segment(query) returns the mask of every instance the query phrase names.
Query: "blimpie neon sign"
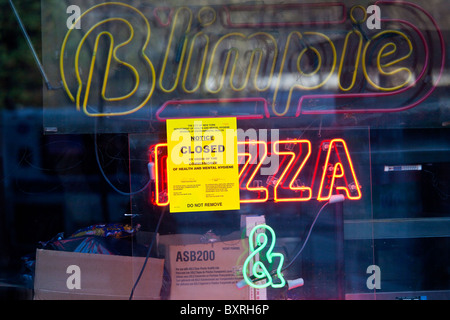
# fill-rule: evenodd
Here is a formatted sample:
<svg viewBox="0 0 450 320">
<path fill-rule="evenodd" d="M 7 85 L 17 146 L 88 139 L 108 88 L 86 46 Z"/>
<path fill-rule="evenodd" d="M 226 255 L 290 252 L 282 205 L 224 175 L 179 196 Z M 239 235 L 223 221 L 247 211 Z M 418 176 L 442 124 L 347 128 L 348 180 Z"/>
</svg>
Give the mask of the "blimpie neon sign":
<svg viewBox="0 0 450 320">
<path fill-rule="evenodd" d="M 309 201 L 314 198 L 319 201 L 328 201 L 333 194 L 342 194 L 349 200 L 359 200 L 362 196 L 361 189 L 346 142 L 341 138 L 321 141 L 310 185 L 305 185 L 308 178 L 305 166 L 311 159 L 312 150 L 310 141 L 306 139 L 295 139 L 281 140 L 270 143 L 263 141 L 244 141 L 238 142 L 238 160 L 240 165 L 239 172 L 239 183 L 241 191 L 240 203 L 263 203 L 272 198 L 274 202 L 302 202 Z M 168 191 L 167 168 L 167 143 L 160 143 L 150 147 L 150 162 L 154 163 L 155 175 L 155 188 L 151 200 L 158 206 L 167 206 L 170 202 Z M 261 179 L 260 170 L 268 156 L 269 152 L 280 157 L 281 161 L 275 173 L 267 177 L 265 183 Z M 256 154 L 249 151 L 250 146 L 256 148 Z"/>
<path fill-rule="evenodd" d="M 368 35 L 355 26 L 364 24 L 362 20 L 356 18 L 357 6 L 348 11 L 344 3 L 283 4 L 240 6 L 234 5 L 168 8 L 167 20 L 163 21 L 160 16 L 165 9 L 155 7 L 150 18 L 136 7 L 120 2 L 100 3 L 86 10 L 73 24 L 95 16 L 93 26 L 87 27 L 74 53 L 67 52 L 75 29 L 68 30 L 61 47 L 60 72 L 65 91 L 76 107 L 90 117 L 119 116 L 132 114 L 144 107 L 157 103 L 156 119 L 165 120 L 164 112 L 169 106 L 197 105 L 212 103 L 223 105 L 250 103 L 261 103 L 264 111 L 250 115 L 240 115 L 236 117 L 250 118 L 294 116 L 305 114 L 396 112 L 417 106 L 433 92 L 443 72 L 445 49 L 442 34 L 433 18 L 419 6 L 406 2 L 378 1 L 384 12 L 397 12 L 388 8 L 395 6 L 407 12 L 412 10 L 424 16 L 431 31 L 425 34 L 412 22 L 399 18 L 381 19 L 384 29 Z M 100 38 L 109 41 L 103 80 L 100 86 L 101 98 L 110 105 L 102 112 L 92 105 L 88 106 L 92 91 L 91 84 L 98 57 Z M 108 96 L 107 91 L 113 63 L 128 70 L 134 81 L 129 92 L 120 96 Z M 143 34 L 143 41 L 136 55 L 144 64 L 141 70 L 118 55 L 130 44 L 138 31 Z M 300 12 L 317 10 L 325 12 L 326 20 L 312 14 L 308 20 L 279 21 L 271 20 L 269 12 Z M 163 32 L 162 42 L 166 48 L 155 57 L 162 57 L 160 62 L 150 57 L 152 50 L 150 34 L 154 35 L 155 29 Z M 386 107 L 386 102 L 415 90 L 423 85 L 427 86 L 415 98 L 400 106 Z M 103 28 L 113 23 L 122 24 L 129 32 L 129 38 L 122 42 L 115 40 L 115 35 Z M 371 98 L 363 107 L 349 104 L 343 109 L 327 102 L 347 98 Z M 88 37 L 95 37 L 90 55 L 90 66 L 82 77 L 80 70 L 82 52 L 86 52 Z M 335 39 L 319 28 L 326 25 L 344 26 L 342 39 Z M 251 17 L 262 12 L 269 19 L 260 21 L 235 21 L 241 15 Z M 432 69 L 441 68 L 435 82 L 426 81 Z M 114 16 L 123 10 L 127 16 L 135 16 L 132 23 L 127 18 Z M 316 26 L 315 31 L 291 29 L 303 26 Z M 70 74 L 69 66 L 74 68 L 75 79 L 67 79 Z M 357 80 L 367 84 L 365 89 L 357 88 Z M 440 52 L 440 59 L 432 59 L 432 53 Z M 106 11 L 108 18 L 96 22 Z M 160 93 L 154 103 L 156 90 Z M 426 38 L 433 35 L 437 41 Z M 64 57 L 73 55 L 73 60 Z M 200 32 L 195 26 L 201 26 Z M 345 79 L 346 73 L 351 79 Z"/>
</svg>

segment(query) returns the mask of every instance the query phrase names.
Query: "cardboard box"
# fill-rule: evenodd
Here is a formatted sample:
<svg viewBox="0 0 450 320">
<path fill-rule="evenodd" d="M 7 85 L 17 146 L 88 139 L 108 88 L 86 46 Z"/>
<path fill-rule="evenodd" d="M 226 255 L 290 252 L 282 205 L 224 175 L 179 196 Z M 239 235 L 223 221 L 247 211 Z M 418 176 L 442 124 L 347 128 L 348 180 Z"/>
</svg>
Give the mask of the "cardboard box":
<svg viewBox="0 0 450 320">
<path fill-rule="evenodd" d="M 94 254 L 71 252 L 45 250 L 37 249 L 34 288 L 34 300 L 113 300 L 128 299 L 134 284 L 144 263 L 145 258 L 113 255 Z M 163 278 L 164 259 L 149 258 L 145 270 L 133 295 L 133 299 L 159 300 Z"/>
<path fill-rule="evenodd" d="M 168 263 L 171 277 L 170 300 L 208 300 L 212 299 L 217 300 L 249 300 L 249 286 L 239 289 L 235 285 L 243 278 L 242 273 L 242 266 L 248 254 L 243 240 L 235 240 L 233 241 L 219 242 L 215 242 L 203 244 L 171 245 L 169 247 Z"/>
</svg>

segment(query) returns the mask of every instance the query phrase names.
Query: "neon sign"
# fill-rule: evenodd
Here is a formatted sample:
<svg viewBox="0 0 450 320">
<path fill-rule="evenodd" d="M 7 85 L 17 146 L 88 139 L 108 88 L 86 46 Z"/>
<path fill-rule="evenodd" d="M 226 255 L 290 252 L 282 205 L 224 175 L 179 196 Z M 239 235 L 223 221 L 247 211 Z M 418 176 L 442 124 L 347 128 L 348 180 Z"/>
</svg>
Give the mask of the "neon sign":
<svg viewBox="0 0 450 320">
<path fill-rule="evenodd" d="M 60 53 L 60 74 L 66 94 L 78 109 L 90 117 L 124 116 L 136 113 L 143 108 L 154 107 L 156 120 L 180 117 L 173 110 L 215 106 L 219 113 L 243 118 L 294 117 L 310 114 L 399 112 L 415 107 L 429 97 L 436 87 L 443 72 L 445 49 L 442 33 L 432 16 L 417 5 L 407 2 L 379 1 L 375 3 L 387 17 L 380 18 L 381 30 L 372 30 L 366 27 L 367 13 L 363 10 L 363 18 L 356 17 L 363 6 L 355 5 L 349 9 L 343 2 L 331 3 L 160 7 L 137 8 L 121 2 L 100 3 L 85 10 L 72 24 L 77 25 L 82 21 L 83 30 L 69 28 L 62 42 Z M 403 19 L 411 10 L 421 16 L 425 25 L 418 27 L 416 22 Z M 100 94 L 103 109 L 97 106 L 93 96 L 96 89 Z M 125 69 L 123 78 L 114 77 L 113 67 Z M 102 75 L 94 86 L 95 71 L 100 67 Z M 355 99 L 367 99 L 364 104 L 356 103 Z M 100 63 L 101 52 L 105 61 Z M 127 77 L 129 84 L 122 86 Z M 245 107 L 246 112 L 238 114 Z M 427 80 L 432 73 L 432 81 Z"/>
<path fill-rule="evenodd" d="M 321 150 L 327 145 L 326 159 L 324 164 L 324 168 L 320 182 L 320 185 L 317 198 L 319 201 L 324 200 L 329 200 L 333 191 L 331 186 L 335 186 L 337 178 L 344 180 L 343 186 L 336 186 L 336 190 L 342 191 L 349 200 L 359 200 L 361 197 L 361 191 L 359 187 L 357 187 L 357 180 L 354 169 L 346 143 L 343 139 L 334 139 L 328 142 L 322 142 Z M 337 150 L 338 144 L 343 147 L 345 157 L 342 158 Z M 330 161 L 330 157 L 333 152 L 338 157 L 337 162 L 335 159 L 334 166 Z M 351 187 L 347 177 L 344 172 L 350 173 L 352 181 Z M 317 160 L 316 169 L 320 162 L 320 158 L 323 152 L 320 152 Z M 355 195 L 354 196 L 350 190 L 355 191 Z M 328 186 L 324 183 L 328 180 Z M 346 167 L 344 170 L 344 162 Z M 313 184 L 315 179 L 313 176 Z M 317 171 L 314 171 L 314 176 Z"/>
<path fill-rule="evenodd" d="M 263 141 L 238 141 L 239 184 L 240 188 L 240 203 L 264 203 L 272 199 L 275 203 L 286 202 L 306 202 L 314 199 L 318 201 L 328 201 L 332 195 L 341 194 L 347 199 L 353 201 L 361 199 L 362 195 L 361 189 L 347 144 L 342 138 L 321 141 L 313 170 L 305 169 L 307 164 L 313 162 L 311 141 L 304 139 L 292 139 L 280 140 L 270 143 Z M 152 195 L 152 202 L 158 206 L 167 206 L 170 202 L 168 193 L 167 166 L 167 145 L 163 142 L 150 147 L 150 162 L 154 163 L 155 175 L 155 188 Z M 279 156 L 279 165 L 273 174 L 267 176 L 261 175 L 261 170 L 270 154 Z"/>
<path fill-rule="evenodd" d="M 257 197 L 252 199 L 241 199 L 241 203 L 247 203 L 264 202 L 268 200 L 269 195 L 268 188 L 264 186 L 253 186 L 254 178 L 258 172 L 267 156 L 267 143 L 263 141 L 254 141 L 250 142 L 238 142 L 238 146 L 249 146 L 253 145 L 258 147 L 259 161 L 255 162 L 250 152 L 244 152 L 238 153 L 238 161 L 243 157 L 247 158 L 246 159 L 243 166 L 240 169 L 239 174 L 240 188 L 247 191 L 251 193 L 256 193 Z M 245 186 L 243 188 L 243 184 L 246 180 Z M 250 172 L 250 175 L 247 179 L 247 177 Z"/>
<path fill-rule="evenodd" d="M 245 261 L 243 267 L 243 275 L 246 282 L 249 286 L 256 288 L 264 288 L 270 286 L 274 288 L 281 288 L 285 286 L 286 282 L 281 272 L 284 261 L 284 256 L 280 253 L 272 253 L 276 242 L 276 236 L 274 231 L 269 225 L 256 225 L 251 231 L 249 238 L 249 255 Z M 276 258 L 278 261 L 276 271 L 277 284 L 273 279 L 272 274 L 267 269 L 265 265 L 259 260 L 253 261 L 254 257 L 258 255 L 265 255 L 269 264 L 274 263 Z M 249 263 L 251 266 L 251 276 L 248 275 L 249 267 Z M 259 284 L 256 282 L 265 279 L 265 283 Z M 266 235 L 266 231 L 270 234 L 270 238 Z"/>
<path fill-rule="evenodd" d="M 309 140 L 282 140 L 274 143 L 274 153 L 281 156 L 285 155 L 290 157 L 284 170 L 276 181 L 274 188 L 274 198 L 275 202 L 286 201 L 309 201 L 312 197 L 312 192 L 311 187 L 295 185 L 298 177 L 310 156 L 311 152 L 311 144 Z M 300 190 L 300 196 L 294 197 L 284 198 L 280 196 L 278 191 L 280 187 L 299 193 Z M 300 148 L 300 152 L 297 154 L 292 151 L 293 147 L 285 148 L 289 150 L 284 151 L 280 151 L 281 145 L 285 145 L 298 144 Z M 290 180 L 287 189 L 284 185 L 286 178 L 292 170 L 295 170 L 294 167 L 298 167 Z M 303 196 L 304 192 L 306 192 L 307 196 Z M 302 151 L 306 148 L 306 152 Z M 301 157 L 304 159 L 300 161 Z"/>
</svg>

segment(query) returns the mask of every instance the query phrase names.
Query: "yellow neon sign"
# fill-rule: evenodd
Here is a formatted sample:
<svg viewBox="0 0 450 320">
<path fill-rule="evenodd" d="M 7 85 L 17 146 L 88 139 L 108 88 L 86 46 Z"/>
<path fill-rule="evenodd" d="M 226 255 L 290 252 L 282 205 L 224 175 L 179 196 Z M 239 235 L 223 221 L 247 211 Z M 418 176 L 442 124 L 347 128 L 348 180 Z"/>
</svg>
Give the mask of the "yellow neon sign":
<svg viewBox="0 0 450 320">
<path fill-rule="evenodd" d="M 406 21 L 399 21 L 413 31 L 409 33 L 396 29 L 386 29 L 372 33 L 368 36 L 355 27 L 345 32 L 342 42 L 320 31 L 279 30 L 285 33 L 284 37 L 278 36 L 278 31 L 260 29 L 275 26 L 297 26 L 309 23 L 287 23 L 277 22 L 263 23 L 257 32 L 252 24 L 238 23 L 236 28 L 230 17 L 240 6 L 206 6 L 195 8 L 184 6 L 169 10 L 167 22 L 163 23 L 158 15 L 158 6 L 153 10 L 156 26 L 166 31 L 168 36 L 156 39 L 163 48 L 160 62 L 152 61 L 150 57 L 154 47 L 150 43 L 151 24 L 147 16 L 137 8 L 121 2 L 108 2 L 96 5 L 84 11 L 74 24 L 101 10 L 100 20 L 105 11 L 110 12 L 107 18 L 96 22 L 83 34 L 76 48 L 73 62 L 76 85 L 69 84 L 66 58 L 68 47 L 75 29 L 68 29 L 61 46 L 60 70 L 63 86 L 70 100 L 74 102 L 78 111 L 83 111 L 87 116 L 96 117 L 129 115 L 136 112 L 151 102 L 155 95 L 155 90 L 159 91 L 158 100 L 170 101 L 175 93 L 179 103 L 202 103 L 205 96 L 217 98 L 218 103 L 229 103 L 235 95 L 239 96 L 239 102 L 249 102 L 257 95 L 268 103 L 273 115 L 281 117 L 288 116 L 295 99 L 304 92 L 312 92 L 305 97 L 301 97 L 298 103 L 296 117 L 305 98 L 329 99 L 333 94 L 328 93 L 331 86 L 340 98 L 346 94 L 373 97 L 384 97 L 413 88 L 424 75 L 428 67 L 428 61 L 422 64 L 412 63 L 419 46 L 424 53 L 425 59 L 429 59 L 430 48 L 424 36 L 417 27 Z M 119 108 L 129 108 L 121 111 L 93 112 L 88 107 L 95 67 L 98 63 L 99 45 L 101 39 L 105 39 L 110 43 L 107 49 L 102 82 L 99 88 L 101 98 L 106 102 L 123 102 Z M 125 94 L 115 97 L 106 94 L 111 75 L 112 61 L 128 70 L 134 80 L 130 90 Z M 145 34 L 139 53 L 147 70 L 141 70 L 126 60 L 119 58 L 117 52 L 129 47 L 136 36 L 136 27 Z M 112 32 L 102 30 L 111 23 L 122 24 L 129 33 L 129 37 L 124 41 L 118 42 Z M 88 38 L 92 38 L 93 46 L 87 73 L 81 74 L 81 52 L 86 51 Z M 360 25 L 368 18 L 365 11 L 362 19 L 355 19 L 355 9 L 362 6 L 353 6 L 349 12 L 350 20 L 354 25 Z M 367 82 L 367 92 L 355 92 L 358 76 Z M 125 10 L 139 19 L 114 16 L 119 10 Z M 264 10 L 265 6 L 242 6 L 243 11 Z M 301 5 L 279 5 L 281 9 L 299 9 Z M 341 20 L 329 21 L 329 24 L 342 24 L 347 20 L 345 16 Z M 350 80 L 344 85 L 343 77 L 350 74 Z M 139 100 L 130 106 L 129 102 L 138 96 Z M 418 38 L 418 43 L 413 43 L 411 34 Z M 218 16 L 224 14 L 226 18 L 224 23 Z M 148 74 L 146 79 L 141 78 L 144 71 Z M 326 4 L 314 4 L 321 9 Z M 326 25 L 327 21 L 320 21 L 319 25 Z M 271 10 L 277 5 L 266 5 Z M 219 25 L 222 33 L 216 33 Z"/>
<path fill-rule="evenodd" d="M 75 55 L 75 73 L 78 85 L 76 99 L 69 89 L 66 79 L 64 65 L 64 56 L 69 36 L 74 29 L 69 29 L 62 44 L 60 59 L 60 72 L 64 88 L 70 99 L 76 103 L 77 110 L 81 109 L 81 94 L 83 86 L 79 70 L 79 62 L 81 49 L 88 36 L 98 27 L 103 24 L 114 21 L 120 21 L 126 24 L 129 29 L 131 34 L 128 40 L 115 46 L 114 45 L 114 38 L 112 34 L 106 31 L 102 32 L 96 36 L 95 44 L 88 75 L 88 82 L 86 86 L 85 98 L 83 102 L 83 111 L 86 115 L 99 117 L 106 116 L 118 116 L 132 114 L 147 104 L 153 94 L 155 87 L 155 82 L 151 83 L 150 89 L 147 95 L 139 105 L 127 111 L 108 113 L 92 113 L 87 110 L 87 104 L 94 67 L 98 43 L 101 36 L 108 36 L 111 42 L 108 54 L 107 65 L 105 69 L 104 82 L 102 88 L 102 97 L 107 101 L 120 101 L 125 100 L 136 93 L 140 80 L 137 70 L 129 64 L 121 60 L 117 56 L 117 50 L 126 45 L 130 42 L 134 35 L 134 28 L 126 19 L 118 18 L 108 18 L 97 23 L 89 29 L 79 43 Z M 111 57 L 118 63 L 127 67 L 133 72 L 136 82 L 134 88 L 127 94 L 123 96 L 114 98 L 106 98 L 105 93 L 108 75 L 110 71 Z M 75 20 L 74 24 L 78 23 L 82 18 L 92 11 L 101 7 L 108 6 L 118 6 L 127 8 L 138 14 L 143 20 L 145 24 L 145 28 L 147 32 L 144 44 L 141 49 L 141 56 L 147 63 L 153 79 L 155 78 L 155 70 L 152 63 L 145 52 L 150 40 L 150 25 L 146 17 L 137 9 L 130 5 L 118 2 L 112 2 L 108 3 L 102 3 L 94 6 L 85 11 L 79 18 Z"/>
</svg>

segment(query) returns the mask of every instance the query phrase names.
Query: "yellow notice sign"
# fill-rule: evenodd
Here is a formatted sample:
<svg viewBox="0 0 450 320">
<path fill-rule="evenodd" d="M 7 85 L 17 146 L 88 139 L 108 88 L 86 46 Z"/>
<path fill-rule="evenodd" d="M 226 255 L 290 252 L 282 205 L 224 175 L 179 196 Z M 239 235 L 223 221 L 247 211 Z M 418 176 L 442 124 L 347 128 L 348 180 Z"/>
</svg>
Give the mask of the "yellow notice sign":
<svg viewBox="0 0 450 320">
<path fill-rule="evenodd" d="M 170 204 L 170 212 L 182 212 L 228 210 L 240 210 L 239 187 L 239 173 L 237 157 L 237 129 L 236 118 L 226 118 L 171 119 L 166 121 L 167 128 L 168 162 L 168 181 Z"/>
</svg>

